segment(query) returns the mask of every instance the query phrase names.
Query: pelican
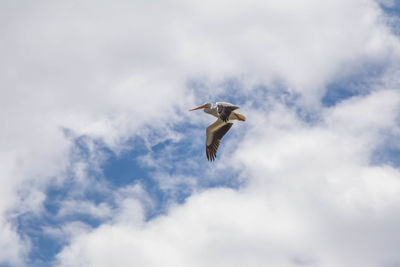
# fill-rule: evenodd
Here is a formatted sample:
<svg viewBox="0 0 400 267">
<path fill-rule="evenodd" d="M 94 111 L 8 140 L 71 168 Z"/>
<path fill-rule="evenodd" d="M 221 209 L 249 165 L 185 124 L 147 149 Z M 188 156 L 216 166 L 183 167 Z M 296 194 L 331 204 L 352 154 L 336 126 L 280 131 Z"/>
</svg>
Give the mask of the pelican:
<svg viewBox="0 0 400 267">
<path fill-rule="evenodd" d="M 247 119 L 244 115 L 234 112 L 235 110 L 239 109 L 239 107 L 229 103 L 223 102 L 217 102 L 214 108 L 210 102 L 205 104 L 189 110 L 190 111 L 204 109 L 204 112 L 212 115 L 218 119 L 214 123 L 207 127 L 206 132 L 206 156 L 209 161 L 215 161 L 216 155 L 220 142 L 223 137 L 229 130 L 233 124 L 233 120 L 245 121 Z"/>
</svg>

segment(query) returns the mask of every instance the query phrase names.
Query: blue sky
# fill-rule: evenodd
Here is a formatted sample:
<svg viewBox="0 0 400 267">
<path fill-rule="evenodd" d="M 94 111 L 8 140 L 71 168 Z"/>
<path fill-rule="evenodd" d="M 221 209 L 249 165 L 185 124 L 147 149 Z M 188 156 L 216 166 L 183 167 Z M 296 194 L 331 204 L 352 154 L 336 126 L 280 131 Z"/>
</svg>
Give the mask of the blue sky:
<svg viewBox="0 0 400 267">
<path fill-rule="evenodd" d="M 110 3 L 93 1 L 20 3 L 3 1 L 1 32 L 5 40 L 0 46 L 4 62 L 0 76 L 3 131 L 0 135 L 0 189 L 0 266 L 322 266 L 395 266 L 399 263 L 400 236 L 396 233 L 400 220 L 400 92 L 399 67 L 400 51 L 398 2 L 389 0 L 285 1 L 251 1 L 236 3 L 217 1 L 116 2 Z M 190 108 L 208 102 L 234 102 L 247 117 L 247 122 L 237 122 L 223 139 L 215 162 L 208 162 L 204 152 L 205 128 L 215 120 L 202 111 L 188 112 Z"/>
</svg>

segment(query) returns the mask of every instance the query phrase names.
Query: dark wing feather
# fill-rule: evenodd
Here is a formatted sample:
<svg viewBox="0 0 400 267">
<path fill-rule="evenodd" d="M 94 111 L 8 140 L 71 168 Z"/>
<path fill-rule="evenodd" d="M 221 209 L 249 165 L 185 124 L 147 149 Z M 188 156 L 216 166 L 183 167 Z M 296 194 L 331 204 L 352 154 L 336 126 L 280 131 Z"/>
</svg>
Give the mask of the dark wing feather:
<svg viewBox="0 0 400 267">
<path fill-rule="evenodd" d="M 217 151 L 221 140 L 223 137 L 229 130 L 232 127 L 233 123 L 228 123 L 226 124 L 217 130 L 213 133 L 213 138 L 211 144 L 208 146 L 206 146 L 206 155 L 208 160 L 211 161 L 215 160 Z"/>
<path fill-rule="evenodd" d="M 238 109 L 239 107 L 232 105 L 217 104 L 217 108 L 218 114 L 222 121 L 227 122 L 232 111 Z"/>
</svg>

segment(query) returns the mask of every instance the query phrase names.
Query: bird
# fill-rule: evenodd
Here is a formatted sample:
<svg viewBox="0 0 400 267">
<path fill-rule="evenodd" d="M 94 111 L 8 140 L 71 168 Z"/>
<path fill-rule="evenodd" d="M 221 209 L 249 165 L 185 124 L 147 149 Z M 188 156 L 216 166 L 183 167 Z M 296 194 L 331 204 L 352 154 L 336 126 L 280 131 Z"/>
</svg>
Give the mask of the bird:
<svg viewBox="0 0 400 267">
<path fill-rule="evenodd" d="M 233 120 L 246 121 L 246 117 L 242 114 L 236 113 L 235 110 L 239 109 L 239 107 L 230 103 L 224 102 L 216 102 L 216 105 L 213 107 L 211 103 L 207 103 L 197 107 L 189 110 L 192 111 L 202 109 L 204 110 L 204 112 L 212 115 L 218 119 L 215 122 L 208 126 L 206 130 L 206 156 L 209 161 L 214 161 L 216 157 L 217 151 L 221 140 L 225 134 L 229 131 L 233 124 Z"/>
</svg>

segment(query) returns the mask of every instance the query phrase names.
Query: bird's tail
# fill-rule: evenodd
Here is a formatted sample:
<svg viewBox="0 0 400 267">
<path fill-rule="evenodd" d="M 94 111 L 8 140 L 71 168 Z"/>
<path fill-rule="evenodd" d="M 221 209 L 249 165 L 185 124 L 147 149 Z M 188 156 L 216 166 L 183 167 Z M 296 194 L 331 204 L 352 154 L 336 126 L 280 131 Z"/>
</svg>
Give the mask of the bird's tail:
<svg viewBox="0 0 400 267">
<path fill-rule="evenodd" d="M 238 120 L 242 121 L 246 121 L 246 118 L 243 114 L 235 113 L 236 117 L 237 115 Z"/>
</svg>

